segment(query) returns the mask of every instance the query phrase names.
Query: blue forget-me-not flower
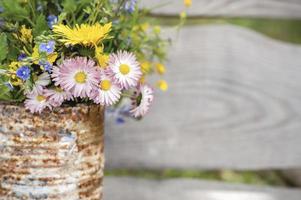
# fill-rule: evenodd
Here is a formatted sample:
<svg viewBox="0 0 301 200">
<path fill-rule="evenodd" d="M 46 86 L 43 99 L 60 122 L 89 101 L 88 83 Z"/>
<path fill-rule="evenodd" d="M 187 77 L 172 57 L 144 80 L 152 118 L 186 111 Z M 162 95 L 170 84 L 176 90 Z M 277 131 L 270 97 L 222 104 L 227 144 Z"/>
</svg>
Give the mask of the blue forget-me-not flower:
<svg viewBox="0 0 301 200">
<path fill-rule="evenodd" d="M 21 78 L 23 81 L 28 80 L 30 76 L 30 68 L 27 66 L 23 66 L 19 68 L 16 72 L 17 77 Z"/>
<path fill-rule="evenodd" d="M 45 53 L 50 54 L 54 52 L 55 46 L 55 42 L 51 40 L 52 41 L 50 41 L 46 43 L 41 43 L 39 47 L 39 51 L 42 52 L 47 52 Z"/>
</svg>

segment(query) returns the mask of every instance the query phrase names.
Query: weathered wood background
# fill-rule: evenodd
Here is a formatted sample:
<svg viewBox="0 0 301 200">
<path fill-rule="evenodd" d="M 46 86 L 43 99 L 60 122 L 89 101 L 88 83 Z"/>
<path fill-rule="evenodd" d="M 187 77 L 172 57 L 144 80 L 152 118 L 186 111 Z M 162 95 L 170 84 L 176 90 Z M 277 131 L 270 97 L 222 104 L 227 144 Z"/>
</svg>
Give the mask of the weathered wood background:
<svg viewBox="0 0 301 200">
<path fill-rule="evenodd" d="M 300 190 L 277 188 L 258 187 L 253 186 L 224 184 L 223 183 L 203 181 L 187 179 L 156 180 L 148 180 L 132 178 L 120 178 L 109 177 L 105 178 L 104 199 L 107 200 L 177 200 L 300 200 L 301 194 Z"/>
<path fill-rule="evenodd" d="M 111 168 L 125 167 L 134 168 L 171 168 L 216 169 L 220 168 L 243 169 L 259 169 L 297 167 L 301 166 L 301 94 L 301 47 L 276 41 L 249 30 L 235 26 L 226 25 L 200 26 L 185 27 L 180 33 L 170 53 L 169 69 L 166 77 L 170 85 L 170 90 L 166 93 L 157 92 L 155 104 L 147 117 L 141 122 L 130 122 L 123 126 L 108 126 L 107 131 L 107 166 Z"/>
<path fill-rule="evenodd" d="M 257 17 L 280 18 L 301 18 L 301 0 L 193 0 L 193 4 L 187 11 L 190 16 L 204 16 L 241 17 Z M 167 15 L 178 15 L 181 11 L 185 10 L 183 7 L 183 0 L 142 0 L 142 6 L 148 8 L 156 8 L 153 13 L 169 16 Z"/>
<path fill-rule="evenodd" d="M 178 34 L 169 28 L 165 29 L 166 35 L 174 39 L 174 45 L 170 50 L 167 78 L 171 89 L 166 93 L 157 92 L 155 104 L 147 117 L 141 122 L 127 122 L 124 126 L 106 123 L 106 150 L 107 168 L 152 169 L 174 168 L 181 169 L 271 169 L 297 168 L 301 165 L 301 46 L 278 41 L 251 30 L 232 25 L 185 26 Z M 301 190 L 262 188 L 178 179 L 161 181 L 126 178 L 110 177 L 105 180 L 107 199 L 122 200 L 177 199 L 194 200 L 281 200 L 285 199 L 296 200 L 301 199 Z M 231 0 L 195 0 L 189 14 L 209 16 L 248 16 L 282 18 L 301 18 L 301 0 L 295 0 L 241 0 L 237 1 Z M 157 14 L 172 15 L 183 9 L 181 1 L 172 1 L 171 6 L 160 9 Z M 151 6 L 165 1 L 142 1 Z"/>
</svg>

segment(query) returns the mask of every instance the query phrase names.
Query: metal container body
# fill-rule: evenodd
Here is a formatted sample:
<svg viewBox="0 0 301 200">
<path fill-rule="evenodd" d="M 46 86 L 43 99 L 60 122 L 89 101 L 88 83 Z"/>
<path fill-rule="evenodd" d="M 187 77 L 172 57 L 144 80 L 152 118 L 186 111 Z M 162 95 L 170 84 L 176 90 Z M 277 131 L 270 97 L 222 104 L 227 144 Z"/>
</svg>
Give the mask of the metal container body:
<svg viewBox="0 0 301 200">
<path fill-rule="evenodd" d="M 66 107 L 50 112 L 45 112 L 41 114 L 32 114 L 26 111 L 23 106 L 7 105 L 0 105 L 0 200 L 30 199 L 49 200 L 102 200 L 102 186 L 104 163 L 104 132 L 103 127 L 104 116 L 103 107 L 93 105 L 89 106 L 85 105 L 81 105 L 74 107 Z"/>
</svg>

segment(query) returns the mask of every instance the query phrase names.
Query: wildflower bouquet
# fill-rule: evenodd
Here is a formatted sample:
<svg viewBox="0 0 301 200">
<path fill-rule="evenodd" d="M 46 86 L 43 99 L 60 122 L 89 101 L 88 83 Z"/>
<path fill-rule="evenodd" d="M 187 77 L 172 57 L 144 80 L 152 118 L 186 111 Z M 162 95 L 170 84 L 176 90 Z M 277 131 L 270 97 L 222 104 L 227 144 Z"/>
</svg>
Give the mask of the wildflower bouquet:
<svg viewBox="0 0 301 200">
<path fill-rule="evenodd" d="M 169 42 L 160 37 L 160 28 L 156 26 L 150 26 L 146 21 L 147 11 L 138 9 L 136 0 L 52 0 L 45 1 L 40 0 L 0 0 L 0 100 L 14 102 L 24 102 L 25 107 L 32 113 L 39 113 L 43 111 L 56 109 L 63 104 L 72 105 L 76 103 L 99 104 L 105 106 L 120 105 L 122 101 L 129 102 L 127 113 L 134 117 L 139 118 L 146 114 L 154 98 L 154 90 L 146 82 L 146 76 L 155 73 L 162 75 L 166 72 L 163 63 L 165 59 L 165 48 Z M 165 81 L 161 80 L 156 84 L 163 90 L 168 89 Z"/>
</svg>

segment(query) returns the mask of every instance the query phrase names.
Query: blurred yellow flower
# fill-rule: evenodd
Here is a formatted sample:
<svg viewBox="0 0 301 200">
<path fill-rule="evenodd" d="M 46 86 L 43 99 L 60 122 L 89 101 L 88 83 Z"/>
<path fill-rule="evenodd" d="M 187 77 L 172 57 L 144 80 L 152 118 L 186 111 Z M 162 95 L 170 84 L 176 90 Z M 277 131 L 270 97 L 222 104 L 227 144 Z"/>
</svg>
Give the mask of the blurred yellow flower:
<svg viewBox="0 0 301 200">
<path fill-rule="evenodd" d="M 155 26 L 154 29 L 153 29 L 156 34 L 160 34 L 161 32 L 161 27 L 159 26 Z"/>
<path fill-rule="evenodd" d="M 165 66 L 163 64 L 159 63 L 158 63 L 155 65 L 157 73 L 161 75 L 165 74 L 166 70 Z"/>
<path fill-rule="evenodd" d="M 70 28 L 69 26 L 61 24 L 59 25 L 54 25 L 53 28 L 53 32 L 59 36 L 63 38 L 59 40 L 62 42 L 66 45 L 72 45 L 81 44 L 85 46 L 96 46 L 100 43 L 105 39 L 108 38 L 108 33 L 111 31 L 112 23 L 108 23 L 103 26 L 98 23 L 93 25 L 84 24 L 80 25 L 76 25 L 74 28 Z"/>
<path fill-rule="evenodd" d="M 184 4 L 186 7 L 190 7 L 192 4 L 192 0 L 184 0 Z"/>
<path fill-rule="evenodd" d="M 165 91 L 169 90 L 168 89 L 168 85 L 166 81 L 164 80 L 160 80 L 157 82 L 157 86 L 160 90 Z"/>
<path fill-rule="evenodd" d="M 141 29 L 145 32 L 149 29 L 149 23 L 144 23 L 140 25 Z"/>
<path fill-rule="evenodd" d="M 147 61 L 143 62 L 139 65 L 141 65 L 142 72 L 145 74 L 149 73 L 151 69 L 151 63 Z"/>
<path fill-rule="evenodd" d="M 185 13 L 184 11 L 180 13 L 180 18 L 182 19 L 186 19 L 187 17 L 186 11 Z"/>
</svg>

